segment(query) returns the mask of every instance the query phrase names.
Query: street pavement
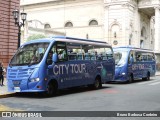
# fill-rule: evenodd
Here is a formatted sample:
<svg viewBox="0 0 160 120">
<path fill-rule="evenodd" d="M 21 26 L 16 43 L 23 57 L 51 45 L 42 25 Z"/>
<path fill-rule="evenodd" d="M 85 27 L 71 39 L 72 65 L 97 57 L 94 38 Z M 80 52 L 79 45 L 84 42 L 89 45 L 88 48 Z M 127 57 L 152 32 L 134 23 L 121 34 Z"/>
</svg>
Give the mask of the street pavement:
<svg viewBox="0 0 160 120">
<path fill-rule="evenodd" d="M 60 91 L 58 95 L 53 97 L 45 97 L 41 96 L 38 94 L 15 94 L 11 97 L 6 97 L 2 99 L 0 99 L 0 111 L 21 111 L 25 112 L 26 111 L 30 112 L 35 111 L 33 112 L 39 111 L 43 113 L 49 111 L 53 112 L 52 114 L 47 114 L 48 117 L 43 117 L 42 119 L 38 118 L 38 120 L 48 119 L 53 120 L 53 118 L 56 120 L 78 120 L 74 117 L 75 113 L 74 115 L 73 113 L 73 117 L 65 117 L 61 118 L 53 117 L 49 117 L 49 115 L 53 116 L 57 115 L 54 112 L 58 111 L 62 115 L 63 111 L 69 111 L 67 112 L 78 111 L 82 111 L 83 114 L 86 111 L 92 112 L 97 111 L 97 113 L 100 113 L 106 110 L 106 113 L 111 111 L 115 111 L 115 113 L 118 111 L 128 111 L 135 112 L 142 111 L 147 112 L 145 111 L 153 112 L 160 111 L 160 106 L 159 101 L 160 97 L 159 93 L 160 89 L 160 80 L 159 76 L 155 77 L 148 81 L 138 80 L 133 83 L 129 84 L 121 83 L 117 83 L 103 84 L 103 88 L 98 90 L 92 90 L 87 87 L 78 88 L 76 89 L 64 90 Z M 159 117 L 145 117 L 109 117 L 87 117 L 83 117 L 77 119 L 79 120 L 138 120 L 159 120 Z M 22 118 L 11 118 L 11 120 L 22 120 Z M 4 118 L 4 120 L 7 120 L 7 118 Z"/>
<path fill-rule="evenodd" d="M 5 78 L 4 81 L 4 86 L 1 86 L 0 84 L 0 98 L 5 97 L 6 97 L 13 94 L 12 92 L 8 92 L 7 84 L 7 80 Z"/>
<path fill-rule="evenodd" d="M 60 91 L 58 95 L 53 97 L 45 97 L 41 96 L 38 94 L 15 94 L 11 97 L 6 97 L 2 99 L 0 99 L 0 111 L 37 111 L 37 110 L 42 112 L 49 111 L 63 111 L 71 111 L 69 112 L 76 111 L 111 111 L 129 111 L 133 112 L 140 111 L 146 111 L 153 112 L 160 111 L 160 106 L 159 101 L 160 97 L 159 93 L 160 89 L 160 80 L 159 76 L 157 76 L 152 78 L 148 81 L 138 80 L 133 83 L 129 84 L 121 83 L 117 83 L 103 84 L 103 88 L 98 90 L 92 90 L 87 87 L 68 90 L 64 90 Z M 77 119 L 80 120 L 133 120 L 159 120 L 159 118 L 157 117 L 148 117 L 148 119 L 145 117 L 111 117 L 105 118 L 107 117 L 94 117 L 96 118 L 90 117 L 82 117 Z M 59 118 L 55 117 L 55 120 L 74 120 L 78 118 L 72 117 L 67 117 Z M 47 117 L 47 120 L 50 119 L 54 120 L 53 119 L 53 117 Z M 20 120 L 23 118 L 15 118 L 15 120 Z M 37 119 L 42 120 L 45 118 L 40 119 L 40 118 Z"/>
<path fill-rule="evenodd" d="M 14 93 L 12 92 L 8 92 L 7 85 L 7 80 L 5 78 L 4 82 L 4 86 L 0 86 L 0 98 L 10 96 Z M 156 76 L 160 76 L 160 72 L 156 72 Z"/>
</svg>

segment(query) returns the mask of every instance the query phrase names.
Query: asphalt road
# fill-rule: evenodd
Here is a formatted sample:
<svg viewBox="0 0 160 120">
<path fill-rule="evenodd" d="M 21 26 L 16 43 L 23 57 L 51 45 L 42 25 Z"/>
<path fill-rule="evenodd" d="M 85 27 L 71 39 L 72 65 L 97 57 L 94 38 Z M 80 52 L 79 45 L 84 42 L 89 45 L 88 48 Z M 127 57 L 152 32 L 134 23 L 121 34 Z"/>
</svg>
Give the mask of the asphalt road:
<svg viewBox="0 0 160 120">
<path fill-rule="evenodd" d="M 0 106 L 6 110 L 11 111 L 15 110 L 22 111 L 160 111 L 160 93 L 159 95 L 160 87 L 160 76 L 156 76 L 149 81 L 145 81 L 139 80 L 135 82 L 130 84 L 118 83 L 107 84 L 103 85 L 103 88 L 99 90 L 91 90 L 87 87 L 60 91 L 58 95 L 53 97 L 47 98 L 41 96 L 36 94 L 24 94 L 16 95 L 12 97 L 4 98 L 0 99 Z M 124 117 L 119 118 L 115 117 L 117 118 L 108 118 L 111 119 L 115 119 L 113 120 L 120 119 L 120 120 Z M 150 116 L 149 120 L 154 119 L 152 120 L 160 119 L 158 118 L 151 118 Z M 105 118 L 98 118 L 97 116 L 96 120 L 99 119 L 107 119 Z M 129 119 L 131 120 L 134 119 L 138 119 L 133 117 Z M 91 119 L 89 118 L 78 118 L 81 119 Z M 69 119 L 74 119 L 74 116 Z M 60 119 L 60 120 L 65 118 L 57 118 Z M 139 118 L 141 120 L 144 118 Z"/>
</svg>

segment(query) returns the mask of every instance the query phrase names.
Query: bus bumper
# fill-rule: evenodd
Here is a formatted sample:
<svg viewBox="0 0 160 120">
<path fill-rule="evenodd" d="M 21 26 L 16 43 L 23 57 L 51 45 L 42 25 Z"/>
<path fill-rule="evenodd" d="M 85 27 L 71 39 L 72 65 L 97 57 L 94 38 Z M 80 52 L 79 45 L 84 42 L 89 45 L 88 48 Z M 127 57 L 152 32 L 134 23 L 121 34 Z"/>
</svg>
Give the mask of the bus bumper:
<svg viewBox="0 0 160 120">
<path fill-rule="evenodd" d="M 25 81 L 27 80 L 23 80 L 19 81 L 21 80 L 17 80 L 13 81 L 15 80 L 9 80 L 11 81 L 7 83 L 9 93 L 10 92 L 42 92 L 46 91 L 44 86 L 42 86 L 38 81 L 37 83 L 35 82 L 30 84 L 29 82 L 29 84 Z M 19 82 L 21 83 L 18 83 Z"/>
<path fill-rule="evenodd" d="M 118 75 L 120 76 L 115 76 L 114 80 L 111 81 L 115 82 L 126 82 L 127 80 L 127 79 L 126 75 Z"/>
</svg>

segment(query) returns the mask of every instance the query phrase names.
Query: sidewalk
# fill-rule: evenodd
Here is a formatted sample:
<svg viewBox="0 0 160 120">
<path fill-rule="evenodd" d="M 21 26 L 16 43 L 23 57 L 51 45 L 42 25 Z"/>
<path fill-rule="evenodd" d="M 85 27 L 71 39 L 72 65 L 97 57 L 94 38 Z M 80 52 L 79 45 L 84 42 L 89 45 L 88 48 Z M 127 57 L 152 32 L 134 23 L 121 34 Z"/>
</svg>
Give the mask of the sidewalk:
<svg viewBox="0 0 160 120">
<path fill-rule="evenodd" d="M 6 79 L 4 79 L 4 86 L 0 86 L 0 98 L 10 96 L 8 95 L 14 94 L 12 92 L 8 92 L 7 83 Z"/>
<path fill-rule="evenodd" d="M 156 76 L 159 76 L 160 74 L 160 72 L 158 71 L 156 71 Z"/>
</svg>

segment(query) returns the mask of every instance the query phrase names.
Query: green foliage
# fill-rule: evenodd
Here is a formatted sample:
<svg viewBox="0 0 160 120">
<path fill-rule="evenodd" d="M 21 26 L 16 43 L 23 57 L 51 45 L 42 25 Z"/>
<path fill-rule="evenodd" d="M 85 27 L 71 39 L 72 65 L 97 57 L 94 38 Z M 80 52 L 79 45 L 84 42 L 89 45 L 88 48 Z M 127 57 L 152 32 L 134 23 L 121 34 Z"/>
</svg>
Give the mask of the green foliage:
<svg viewBox="0 0 160 120">
<path fill-rule="evenodd" d="M 42 34 L 34 34 L 30 36 L 27 38 L 27 41 L 38 39 L 43 38 L 47 37 L 46 36 Z"/>
</svg>

